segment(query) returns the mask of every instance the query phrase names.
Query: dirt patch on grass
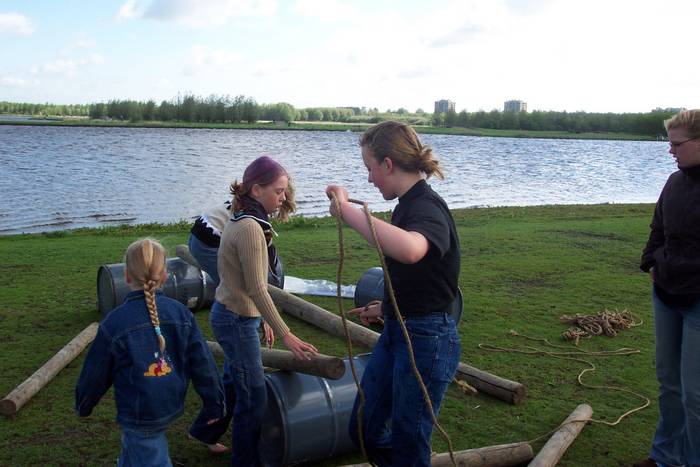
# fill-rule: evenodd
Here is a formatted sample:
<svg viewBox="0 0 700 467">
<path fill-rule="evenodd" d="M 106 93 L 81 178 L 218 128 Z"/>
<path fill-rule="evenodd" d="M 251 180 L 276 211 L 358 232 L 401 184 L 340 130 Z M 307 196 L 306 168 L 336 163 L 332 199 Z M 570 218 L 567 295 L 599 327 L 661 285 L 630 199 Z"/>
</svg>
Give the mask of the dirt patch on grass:
<svg viewBox="0 0 700 467">
<path fill-rule="evenodd" d="M 613 233 L 600 233 L 584 231 L 570 230 L 547 230 L 547 232 L 558 234 L 572 238 L 581 239 L 581 238 L 586 239 L 602 240 L 629 241 L 629 238 Z"/>
<path fill-rule="evenodd" d="M 531 278 L 516 278 L 507 280 L 508 290 L 511 295 L 521 295 L 527 293 L 529 290 L 539 288 L 559 288 L 551 279 L 554 274 L 541 274 Z"/>
</svg>

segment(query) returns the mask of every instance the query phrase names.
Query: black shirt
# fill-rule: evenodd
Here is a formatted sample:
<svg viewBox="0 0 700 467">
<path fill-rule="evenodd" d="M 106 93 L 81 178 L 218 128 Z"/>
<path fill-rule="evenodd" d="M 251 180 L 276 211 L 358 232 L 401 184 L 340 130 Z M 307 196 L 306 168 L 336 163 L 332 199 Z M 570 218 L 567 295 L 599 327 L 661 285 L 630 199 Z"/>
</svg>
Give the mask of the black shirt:
<svg viewBox="0 0 700 467">
<path fill-rule="evenodd" d="M 422 179 L 401 196 L 392 216 L 391 223 L 407 231 L 413 231 L 421 234 L 429 241 L 429 250 L 421 260 L 414 264 L 403 264 L 389 257 L 385 257 L 399 310 L 403 316 L 420 315 L 430 313 L 448 313 L 457 293 L 460 258 L 459 241 L 454 221 L 445 201 Z M 389 298 L 388 288 L 385 283 L 384 297 L 382 308 L 384 314 L 393 314 L 393 307 Z"/>
<path fill-rule="evenodd" d="M 650 236 L 641 258 L 641 269 L 647 273 L 654 266 L 653 278 L 659 297 L 666 303 L 670 305 L 674 304 L 691 303 L 700 298 L 700 165 L 679 170 L 671 174 L 662 191 L 656 206 L 651 225 Z"/>
</svg>

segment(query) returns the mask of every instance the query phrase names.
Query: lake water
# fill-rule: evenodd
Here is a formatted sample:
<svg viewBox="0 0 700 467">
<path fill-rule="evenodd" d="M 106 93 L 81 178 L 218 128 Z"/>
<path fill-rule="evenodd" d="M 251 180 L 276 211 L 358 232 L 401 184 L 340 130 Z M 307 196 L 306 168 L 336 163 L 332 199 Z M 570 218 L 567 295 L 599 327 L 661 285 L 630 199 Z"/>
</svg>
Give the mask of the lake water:
<svg viewBox="0 0 700 467">
<path fill-rule="evenodd" d="M 373 211 L 390 210 L 395 202 L 385 202 L 368 180 L 357 143 L 358 133 L 317 131 L 101 128 L 0 125 L 0 235 L 127 223 L 168 222 L 193 218 L 207 207 L 228 198 L 228 186 L 254 158 L 267 153 L 287 167 L 297 186 L 298 213 L 309 216 L 326 215 L 328 204 L 323 188 L 330 183 L 347 185 L 352 197 L 368 201 Z M 422 140 L 433 147 L 445 168 L 446 180 L 430 181 L 451 207 L 655 202 L 666 179 L 676 168 L 666 142 L 641 142 L 470 137 L 443 135 L 421 135 Z"/>
</svg>

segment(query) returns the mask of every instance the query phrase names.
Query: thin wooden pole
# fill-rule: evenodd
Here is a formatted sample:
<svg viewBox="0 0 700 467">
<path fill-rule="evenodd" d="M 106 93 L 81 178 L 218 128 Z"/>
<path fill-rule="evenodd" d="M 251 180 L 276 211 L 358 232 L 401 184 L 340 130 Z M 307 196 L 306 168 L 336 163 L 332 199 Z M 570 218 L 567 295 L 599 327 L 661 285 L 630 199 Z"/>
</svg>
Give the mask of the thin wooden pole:
<svg viewBox="0 0 700 467">
<path fill-rule="evenodd" d="M 268 290 L 275 304 L 287 313 L 324 330 L 333 335 L 343 337 L 345 336 L 342 325 L 342 318 L 318 306 L 271 285 L 268 285 Z M 526 394 L 525 386 L 520 383 L 508 380 L 460 362 L 455 378 L 464 381 L 481 392 L 513 404 L 518 404 L 522 402 Z M 379 337 L 378 333 L 358 324 L 347 322 L 352 341 L 363 345 L 371 349 L 376 343 Z"/>
<path fill-rule="evenodd" d="M 339 379 L 345 374 L 345 364 L 341 358 L 319 354 L 315 355 L 308 361 L 299 360 L 289 351 L 261 348 L 261 352 L 262 362 L 264 366 L 281 370 L 292 371 L 335 380 Z M 212 353 L 218 356 L 224 356 L 223 350 L 218 342 L 211 341 L 207 341 Z"/>
<path fill-rule="evenodd" d="M 0 412 L 4 415 L 12 415 L 18 412 L 20 408 L 24 405 L 42 388 L 56 376 L 59 372 L 79 355 L 95 338 L 99 324 L 93 322 L 74 338 L 33 374 L 4 398 L 0 402 Z"/>
<path fill-rule="evenodd" d="M 553 434 L 534 459 L 528 465 L 528 467 L 552 467 L 556 465 L 567 449 L 585 426 L 587 421 L 591 418 L 593 411 L 590 405 L 585 404 L 581 404 L 570 414 L 559 429 Z"/>
<path fill-rule="evenodd" d="M 459 467 L 504 467 L 517 466 L 532 459 L 533 457 L 533 450 L 529 443 L 516 443 L 490 446 L 454 452 L 455 463 Z M 444 467 L 453 465 L 448 452 L 432 455 L 431 462 L 431 467 Z M 369 467 L 370 464 L 365 463 L 343 466 L 346 467 Z"/>
</svg>

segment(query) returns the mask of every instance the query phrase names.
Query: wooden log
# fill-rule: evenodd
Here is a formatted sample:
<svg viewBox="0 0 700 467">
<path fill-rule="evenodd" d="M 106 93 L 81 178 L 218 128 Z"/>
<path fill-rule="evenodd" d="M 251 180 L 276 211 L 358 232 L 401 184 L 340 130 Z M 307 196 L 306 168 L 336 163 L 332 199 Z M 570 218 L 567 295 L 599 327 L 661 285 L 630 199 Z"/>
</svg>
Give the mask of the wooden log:
<svg viewBox="0 0 700 467">
<path fill-rule="evenodd" d="M 273 286 L 268 285 L 268 290 L 274 302 L 285 312 L 322 329 L 333 335 L 343 337 L 345 336 L 342 324 L 342 318 L 318 306 Z M 455 377 L 468 383 L 479 391 L 513 404 L 518 404 L 522 402 L 526 393 L 524 385 L 486 372 L 460 362 Z M 376 343 L 379 337 L 378 333 L 358 324 L 348 321 L 348 329 L 353 343 L 358 343 L 371 349 Z"/>
<path fill-rule="evenodd" d="M 275 304 L 280 307 L 283 311 L 293 316 L 324 330 L 330 334 L 337 336 L 344 337 L 345 335 L 342 322 L 342 318 L 316 305 L 276 287 L 268 284 L 268 290 Z M 351 337 L 352 343 L 358 343 L 370 349 L 374 347 L 380 334 L 368 328 L 353 322 L 347 321 L 348 327 Z"/>
<path fill-rule="evenodd" d="M 455 461 L 458 467 L 505 467 L 521 465 L 533 458 L 533 451 L 531 446 L 527 443 L 516 443 L 490 446 L 454 452 Z M 449 453 L 440 453 L 432 456 L 431 461 L 431 467 L 448 467 L 453 465 Z M 344 467 L 370 467 L 368 463 L 348 465 Z"/>
<path fill-rule="evenodd" d="M 477 390 L 515 405 L 522 403 L 526 394 L 526 389 L 523 384 L 500 377 L 461 362 L 459 362 L 455 378 L 466 382 Z"/>
<path fill-rule="evenodd" d="M 8 416 L 17 413 L 22 406 L 27 402 L 42 388 L 56 376 L 59 372 L 79 355 L 95 338 L 99 324 L 93 322 L 82 331 L 41 367 L 3 399 L 0 402 L 0 413 Z"/>
<path fill-rule="evenodd" d="M 341 358 L 319 354 L 315 355 L 309 361 L 299 360 L 289 351 L 261 348 L 261 354 L 263 366 L 281 370 L 292 371 L 335 380 L 339 379 L 345 374 L 345 364 Z M 223 350 L 218 342 L 211 341 L 207 341 L 212 353 L 218 356 L 224 356 Z"/>
<path fill-rule="evenodd" d="M 534 459 L 528 465 L 528 467 L 552 467 L 556 465 L 563 455 L 566 450 L 579 434 L 586 424 L 586 421 L 591 418 L 593 411 L 590 405 L 585 404 L 581 404 L 569 415 L 561 427 L 553 434 Z"/>
</svg>

